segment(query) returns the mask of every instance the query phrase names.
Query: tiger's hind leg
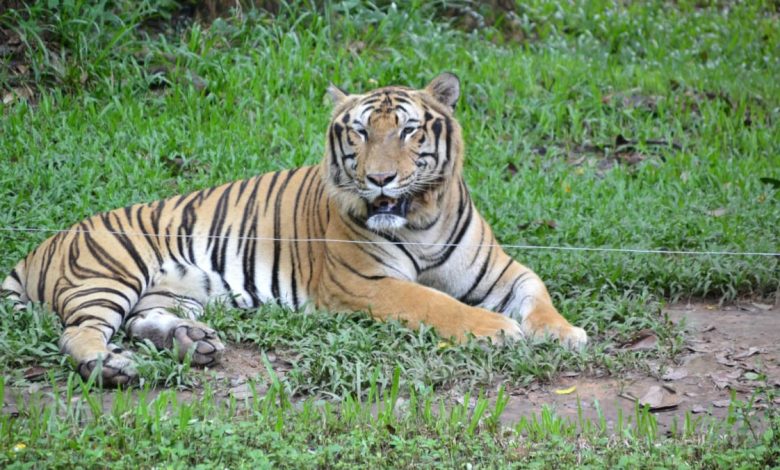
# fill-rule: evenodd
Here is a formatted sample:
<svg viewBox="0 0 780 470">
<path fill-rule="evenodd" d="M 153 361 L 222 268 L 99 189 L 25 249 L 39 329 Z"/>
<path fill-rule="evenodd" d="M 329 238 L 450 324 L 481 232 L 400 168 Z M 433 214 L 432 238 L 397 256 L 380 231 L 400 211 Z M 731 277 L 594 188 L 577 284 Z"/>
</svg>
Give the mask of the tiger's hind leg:
<svg viewBox="0 0 780 470">
<path fill-rule="evenodd" d="M 65 307 L 62 314 L 64 329 L 60 339 L 60 348 L 62 352 L 72 357 L 81 376 L 87 379 L 98 369 L 97 381 L 102 384 L 111 386 L 124 385 L 134 380 L 137 375 L 131 355 L 117 346 L 108 342 L 121 325 L 125 314 L 133 303 L 133 293 L 129 291 L 123 292 L 118 285 L 96 279 L 90 289 L 75 288 L 63 293 Z"/>
<path fill-rule="evenodd" d="M 179 360 L 184 360 L 187 354 L 192 350 L 192 363 L 199 366 L 209 366 L 217 363 L 221 358 L 224 351 L 224 346 L 218 337 L 216 331 L 201 322 L 194 320 L 203 313 L 203 306 L 198 300 L 175 294 L 167 290 L 151 288 L 139 301 L 128 317 L 125 327 L 131 338 L 138 339 L 148 339 L 159 349 L 171 349 L 178 345 Z M 189 318 L 184 318 L 176 314 L 177 312 Z"/>
</svg>

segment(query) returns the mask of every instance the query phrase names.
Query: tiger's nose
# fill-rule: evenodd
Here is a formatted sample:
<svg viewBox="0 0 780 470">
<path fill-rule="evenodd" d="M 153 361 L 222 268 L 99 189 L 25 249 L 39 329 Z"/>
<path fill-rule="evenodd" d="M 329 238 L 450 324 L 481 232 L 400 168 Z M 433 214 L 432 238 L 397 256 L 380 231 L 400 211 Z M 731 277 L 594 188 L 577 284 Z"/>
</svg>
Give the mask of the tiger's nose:
<svg viewBox="0 0 780 470">
<path fill-rule="evenodd" d="M 397 175 L 397 171 L 393 173 L 388 172 L 384 173 L 374 173 L 366 175 L 367 180 L 379 187 L 384 187 L 395 179 Z"/>
</svg>

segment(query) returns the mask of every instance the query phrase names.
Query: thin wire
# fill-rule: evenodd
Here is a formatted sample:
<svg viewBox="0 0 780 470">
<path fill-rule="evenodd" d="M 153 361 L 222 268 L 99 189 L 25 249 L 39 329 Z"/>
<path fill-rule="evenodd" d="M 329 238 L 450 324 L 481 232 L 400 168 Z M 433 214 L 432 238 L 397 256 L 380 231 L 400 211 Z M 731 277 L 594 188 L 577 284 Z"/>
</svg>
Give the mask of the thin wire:
<svg viewBox="0 0 780 470">
<path fill-rule="evenodd" d="M 288 238 L 243 236 L 233 237 L 222 235 L 194 235 L 162 234 L 101 230 L 80 230 L 56 229 L 21 227 L 0 227 L 0 231 L 34 233 L 38 232 L 53 233 L 80 233 L 107 234 L 156 238 L 181 238 L 214 239 L 235 238 L 239 240 L 294 242 L 313 242 L 373 245 L 394 245 L 440 247 L 495 247 L 528 250 L 570 251 L 644 254 L 682 255 L 699 256 L 749 256 L 780 257 L 780 252 L 752 252 L 718 251 L 673 250 L 657 249 L 594 247 L 534 245 L 496 244 L 435 243 L 421 242 L 352 240 L 317 238 Z"/>
</svg>

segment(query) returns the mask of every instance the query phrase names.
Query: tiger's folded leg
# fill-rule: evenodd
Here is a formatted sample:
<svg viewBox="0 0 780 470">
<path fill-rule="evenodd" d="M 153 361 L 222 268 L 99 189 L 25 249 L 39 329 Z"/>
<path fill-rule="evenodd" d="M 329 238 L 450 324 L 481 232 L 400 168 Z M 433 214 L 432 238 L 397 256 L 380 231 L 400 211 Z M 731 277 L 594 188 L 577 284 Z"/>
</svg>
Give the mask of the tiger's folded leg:
<svg viewBox="0 0 780 470">
<path fill-rule="evenodd" d="M 326 276 L 320 288 L 320 306 L 332 309 L 365 310 L 378 320 L 396 319 L 406 322 L 409 327 L 418 328 L 422 323 L 431 326 L 444 338 L 454 337 L 457 341 L 465 341 L 470 334 L 479 337 L 487 337 L 501 343 L 505 339 L 519 339 L 524 335 L 518 322 L 508 317 L 482 308 L 469 306 L 440 291 L 416 283 L 390 278 L 386 278 L 369 282 L 361 281 L 358 277 L 352 278 L 343 285 L 349 285 L 349 291 L 342 290 Z"/>
<path fill-rule="evenodd" d="M 224 346 L 218 337 L 216 331 L 201 322 L 195 320 L 203 311 L 203 305 L 196 300 L 161 290 L 152 290 L 143 296 L 128 317 L 125 327 L 132 339 L 148 339 L 159 349 L 171 349 L 177 344 L 180 361 L 184 359 L 188 353 L 192 350 L 192 363 L 199 366 L 208 366 L 217 363 L 221 358 L 224 351 Z M 178 312 L 190 318 L 182 318 L 173 312 Z"/>
</svg>

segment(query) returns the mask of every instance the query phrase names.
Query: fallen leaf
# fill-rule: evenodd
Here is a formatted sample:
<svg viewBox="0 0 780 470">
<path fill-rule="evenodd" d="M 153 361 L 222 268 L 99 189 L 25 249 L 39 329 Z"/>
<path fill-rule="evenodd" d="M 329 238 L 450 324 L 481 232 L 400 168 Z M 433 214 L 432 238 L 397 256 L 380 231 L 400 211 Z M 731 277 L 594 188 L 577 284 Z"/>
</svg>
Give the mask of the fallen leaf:
<svg viewBox="0 0 780 470">
<path fill-rule="evenodd" d="M 573 393 L 576 389 L 576 385 L 571 387 L 563 389 L 558 389 L 554 390 L 554 393 L 558 395 L 565 395 Z"/>
<path fill-rule="evenodd" d="M 687 349 L 693 352 L 700 353 L 709 353 L 713 352 L 711 348 L 701 345 L 690 344 L 685 346 L 686 348 Z"/>
<path fill-rule="evenodd" d="M 630 152 L 626 153 L 622 153 L 618 154 L 619 160 L 625 164 L 631 165 L 635 165 L 644 161 L 646 157 L 638 152 Z"/>
<path fill-rule="evenodd" d="M 720 217 L 724 216 L 727 212 L 726 208 L 721 207 L 719 208 L 707 211 L 707 214 L 713 217 Z"/>
<path fill-rule="evenodd" d="M 760 375 L 754 372 L 746 372 L 743 376 L 746 380 L 755 381 L 759 379 Z"/>
<path fill-rule="evenodd" d="M 34 366 L 27 369 L 24 373 L 24 378 L 28 380 L 34 380 L 43 376 L 46 374 L 46 369 L 38 366 Z"/>
<path fill-rule="evenodd" d="M 245 399 L 253 396 L 252 387 L 247 383 L 231 388 L 228 392 L 228 394 L 239 400 Z"/>
<path fill-rule="evenodd" d="M 760 303 L 756 302 L 751 302 L 752 305 L 757 308 L 761 310 L 767 311 L 772 310 L 773 306 L 769 304 Z"/>
<path fill-rule="evenodd" d="M 662 376 L 662 380 L 669 381 L 679 380 L 688 376 L 688 371 L 682 367 L 677 369 L 672 369 Z"/>
<path fill-rule="evenodd" d="M 733 359 L 743 359 L 749 357 L 753 355 L 758 354 L 764 352 L 759 348 L 755 347 L 751 347 L 746 351 L 739 353 L 732 356 Z"/>
<path fill-rule="evenodd" d="M 535 220 L 518 225 L 517 228 L 520 230 L 525 230 L 533 227 L 534 229 L 542 227 L 552 229 L 557 229 L 557 222 L 553 220 L 549 219 L 538 219 L 540 220 Z"/>
<path fill-rule="evenodd" d="M 0 413 L 1 413 L 9 417 L 14 418 L 19 416 L 19 413 L 17 408 L 14 404 L 10 404 L 6 403 L 7 404 L 3 404 L 2 408 L 0 408 Z"/>
<path fill-rule="evenodd" d="M 712 402 L 712 405 L 718 408 L 724 408 L 729 406 L 732 400 L 728 399 L 724 399 L 722 400 L 716 400 Z"/>
<path fill-rule="evenodd" d="M 3 104 L 9 104 L 17 100 L 27 100 L 31 98 L 34 94 L 31 88 L 25 85 L 24 86 L 16 87 L 5 93 L 2 98 Z"/>
<path fill-rule="evenodd" d="M 742 370 L 738 368 L 729 372 L 716 372 L 708 375 L 719 389 L 722 389 L 731 386 L 733 381 L 739 378 L 742 374 Z"/>
<path fill-rule="evenodd" d="M 657 347 L 658 339 L 654 332 L 649 329 L 645 329 L 636 333 L 633 339 L 623 345 L 622 348 L 626 350 L 635 351 L 643 351 L 652 350 Z"/>
<path fill-rule="evenodd" d="M 578 166 L 582 164 L 586 159 L 588 155 L 582 154 L 573 154 L 567 159 L 567 163 L 573 166 Z"/>
<path fill-rule="evenodd" d="M 724 351 L 716 354 L 716 361 L 720 364 L 725 365 L 729 367 L 733 367 L 738 364 L 729 357 L 731 351 Z"/>
<path fill-rule="evenodd" d="M 651 386 L 643 396 L 637 401 L 640 405 L 649 407 L 650 411 L 661 411 L 676 408 L 681 403 L 681 399 L 675 395 L 667 392 L 660 386 Z"/>
<path fill-rule="evenodd" d="M 717 328 L 713 325 L 711 324 L 702 328 L 700 331 L 702 333 L 713 331 Z"/>
<path fill-rule="evenodd" d="M 347 50 L 354 55 L 359 55 L 365 48 L 366 50 L 366 45 L 367 44 L 362 41 L 354 41 L 348 45 Z"/>
</svg>

